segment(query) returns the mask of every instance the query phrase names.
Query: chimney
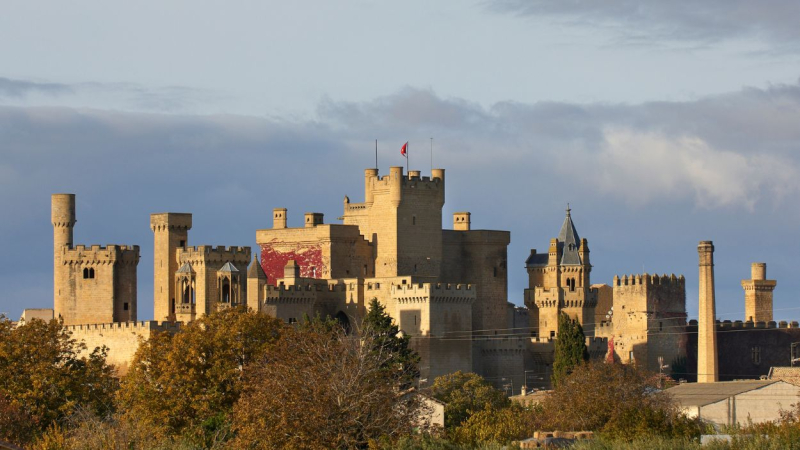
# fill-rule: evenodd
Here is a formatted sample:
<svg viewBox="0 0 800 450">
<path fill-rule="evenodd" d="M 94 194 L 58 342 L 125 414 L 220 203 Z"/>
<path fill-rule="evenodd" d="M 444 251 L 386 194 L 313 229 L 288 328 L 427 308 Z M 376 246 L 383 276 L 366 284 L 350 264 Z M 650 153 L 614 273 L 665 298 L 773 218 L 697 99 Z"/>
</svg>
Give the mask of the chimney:
<svg viewBox="0 0 800 450">
<path fill-rule="evenodd" d="M 453 214 L 453 220 L 454 222 L 453 229 L 457 231 L 469 231 L 471 228 L 471 212 L 457 212 Z"/>
<path fill-rule="evenodd" d="M 699 306 L 698 329 L 698 383 L 719 382 L 717 345 L 716 336 L 715 290 L 713 254 L 714 248 L 712 241 L 701 241 L 698 246 L 699 266 Z"/>
<path fill-rule="evenodd" d="M 287 227 L 287 208 L 275 208 L 273 211 L 273 229 L 283 229 Z"/>
</svg>

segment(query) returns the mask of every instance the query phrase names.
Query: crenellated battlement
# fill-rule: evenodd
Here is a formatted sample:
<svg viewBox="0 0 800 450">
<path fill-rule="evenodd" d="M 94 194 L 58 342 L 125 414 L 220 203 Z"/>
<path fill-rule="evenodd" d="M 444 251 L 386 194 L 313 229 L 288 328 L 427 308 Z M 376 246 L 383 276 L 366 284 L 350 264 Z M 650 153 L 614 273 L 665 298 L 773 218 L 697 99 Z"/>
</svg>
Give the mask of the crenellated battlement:
<svg viewBox="0 0 800 450">
<path fill-rule="evenodd" d="M 197 262 L 223 262 L 244 263 L 245 265 L 240 270 L 246 269 L 251 257 L 251 251 L 250 247 L 244 246 L 217 246 L 202 245 L 177 249 L 177 256 L 179 261 L 183 261 L 187 260 L 192 261 L 193 264 Z"/>
<path fill-rule="evenodd" d="M 66 245 L 62 247 L 61 262 L 64 265 L 98 265 L 119 263 L 128 264 L 138 264 L 140 252 L 140 247 L 137 245 L 115 245 L 111 244 L 106 246 L 96 245 L 77 245 L 71 248 Z"/>
<path fill-rule="evenodd" d="M 88 332 L 130 332 L 134 333 L 146 331 L 152 331 L 169 332 L 174 333 L 180 331 L 182 324 L 181 322 L 136 321 L 138 322 L 120 322 L 93 324 L 88 324 L 68 325 L 63 327 L 68 331 L 72 333 L 79 332 L 83 333 Z"/>
<path fill-rule="evenodd" d="M 312 283 L 290 285 L 286 286 L 282 281 L 279 285 L 275 286 L 269 284 L 265 285 L 266 291 L 268 293 L 303 292 L 346 292 L 346 285 L 342 284 L 334 284 Z"/>
<path fill-rule="evenodd" d="M 778 321 L 780 322 L 772 321 L 767 322 L 761 321 L 750 321 L 734 320 L 736 321 L 726 320 L 722 321 L 716 320 L 715 324 L 717 330 L 734 330 L 757 329 L 793 329 L 800 328 L 800 322 L 796 321 Z M 693 319 L 688 322 L 688 329 L 696 329 L 698 324 L 697 319 Z"/>
<path fill-rule="evenodd" d="M 634 286 L 653 286 L 676 287 L 685 288 L 685 279 L 683 275 L 676 276 L 675 274 L 667 275 L 649 274 L 645 273 L 643 274 L 635 274 L 619 276 L 620 275 L 615 275 L 612 286 L 615 288 L 619 287 Z"/>
<path fill-rule="evenodd" d="M 473 285 L 469 284 L 433 283 L 412 283 L 410 284 L 396 284 L 391 287 L 391 294 L 394 299 L 400 303 L 418 303 L 422 302 L 441 303 L 473 303 L 476 297 L 476 291 Z"/>
</svg>

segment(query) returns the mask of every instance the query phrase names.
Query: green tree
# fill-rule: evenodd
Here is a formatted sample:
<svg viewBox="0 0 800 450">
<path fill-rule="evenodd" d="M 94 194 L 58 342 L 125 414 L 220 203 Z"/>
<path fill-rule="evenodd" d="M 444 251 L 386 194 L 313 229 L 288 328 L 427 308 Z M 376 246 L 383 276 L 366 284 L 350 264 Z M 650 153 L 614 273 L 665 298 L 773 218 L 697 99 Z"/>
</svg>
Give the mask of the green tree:
<svg viewBox="0 0 800 450">
<path fill-rule="evenodd" d="M 512 441 L 524 439 L 532 436 L 539 423 L 539 416 L 536 410 L 525 408 L 516 403 L 498 410 L 490 407 L 473 414 L 453 431 L 453 439 L 457 442 L 475 448 L 482 443 L 494 442 L 506 445 Z"/>
<path fill-rule="evenodd" d="M 582 327 L 576 320 L 570 319 L 567 315 L 562 313 L 558 319 L 558 335 L 555 344 L 555 348 L 553 368 L 551 379 L 553 386 L 556 386 L 577 366 L 588 360 L 589 355 L 586 346 L 586 342 Z"/>
<path fill-rule="evenodd" d="M 262 449 L 285 448 L 305 449 L 362 448 L 382 437 L 391 441 L 410 433 L 415 424 L 421 407 L 417 396 L 409 390 L 401 390 L 394 372 L 387 371 L 386 366 L 396 357 L 389 352 L 378 352 L 382 336 L 372 334 L 369 329 L 363 330 L 360 336 L 348 336 L 342 327 L 311 326 L 288 330 L 263 361 L 249 372 L 245 390 L 234 411 L 235 448 Z"/>
<path fill-rule="evenodd" d="M 507 407 L 510 403 L 508 399 L 503 392 L 495 388 L 487 381 L 475 373 L 457 372 L 437 377 L 431 387 L 431 395 L 445 404 L 445 429 L 452 430 L 466 420 L 473 414 L 488 409 L 497 410 Z"/>
<path fill-rule="evenodd" d="M 95 349 L 87 356 L 80 356 L 86 347 L 71 337 L 71 333 L 65 329 L 60 321 L 54 320 L 47 322 L 33 319 L 16 328 L 5 316 L 0 316 L 0 439 L 21 443 L 26 443 L 56 422 L 69 415 L 80 407 L 98 414 L 105 414 L 111 410 L 118 383 L 114 377 L 113 368 L 106 363 L 106 348 Z"/>
<path fill-rule="evenodd" d="M 361 332 L 372 336 L 374 352 L 391 356 L 385 360 L 383 368 L 389 372 L 404 386 L 409 386 L 419 375 L 418 364 L 420 359 L 418 353 L 409 347 L 410 336 L 399 335 L 399 328 L 391 317 L 386 311 L 384 306 L 379 303 L 374 297 L 370 302 L 368 311 L 362 323 L 362 328 Z"/>
<path fill-rule="evenodd" d="M 156 334 L 140 345 L 118 396 L 119 409 L 125 412 L 125 419 L 142 421 L 156 428 L 163 427 L 170 435 L 193 434 L 206 442 L 226 427 L 228 415 L 241 394 L 244 375 L 255 361 L 260 360 L 276 342 L 285 328 L 281 321 L 240 307 L 213 313 L 190 323 L 175 335 L 164 333 Z"/>
</svg>

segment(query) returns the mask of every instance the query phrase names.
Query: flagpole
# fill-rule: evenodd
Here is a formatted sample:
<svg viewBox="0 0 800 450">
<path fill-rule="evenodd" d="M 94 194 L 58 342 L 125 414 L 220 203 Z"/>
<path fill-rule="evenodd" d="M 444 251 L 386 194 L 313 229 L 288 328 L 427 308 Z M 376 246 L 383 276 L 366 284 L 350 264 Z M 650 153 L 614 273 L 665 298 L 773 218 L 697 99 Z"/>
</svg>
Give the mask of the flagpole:
<svg viewBox="0 0 800 450">
<path fill-rule="evenodd" d="M 410 144 L 407 143 L 406 151 L 407 167 L 407 177 L 410 170 Z"/>
<path fill-rule="evenodd" d="M 432 137 L 430 138 L 431 144 L 431 151 L 430 155 L 431 159 L 431 173 L 432 175 L 433 165 L 433 139 Z"/>
<path fill-rule="evenodd" d="M 376 138 L 375 143 L 375 165 L 376 171 L 378 168 L 378 142 Z"/>
</svg>

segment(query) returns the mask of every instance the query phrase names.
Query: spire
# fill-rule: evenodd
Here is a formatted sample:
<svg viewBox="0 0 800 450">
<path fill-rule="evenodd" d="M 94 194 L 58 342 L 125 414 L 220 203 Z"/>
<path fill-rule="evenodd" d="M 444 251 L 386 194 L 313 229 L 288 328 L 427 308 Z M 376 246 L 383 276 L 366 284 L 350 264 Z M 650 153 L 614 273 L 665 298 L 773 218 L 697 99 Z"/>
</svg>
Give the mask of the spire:
<svg viewBox="0 0 800 450">
<path fill-rule="evenodd" d="M 579 254 L 580 242 L 580 238 L 576 230 L 573 222 L 571 218 L 571 209 L 567 203 L 566 216 L 559 234 L 558 239 L 562 252 L 561 264 L 566 265 L 581 265 L 581 260 Z"/>
<path fill-rule="evenodd" d="M 254 278 L 266 280 L 267 277 L 260 264 L 257 256 L 254 256 L 254 259 L 249 268 L 246 276 L 250 279 Z"/>
</svg>

